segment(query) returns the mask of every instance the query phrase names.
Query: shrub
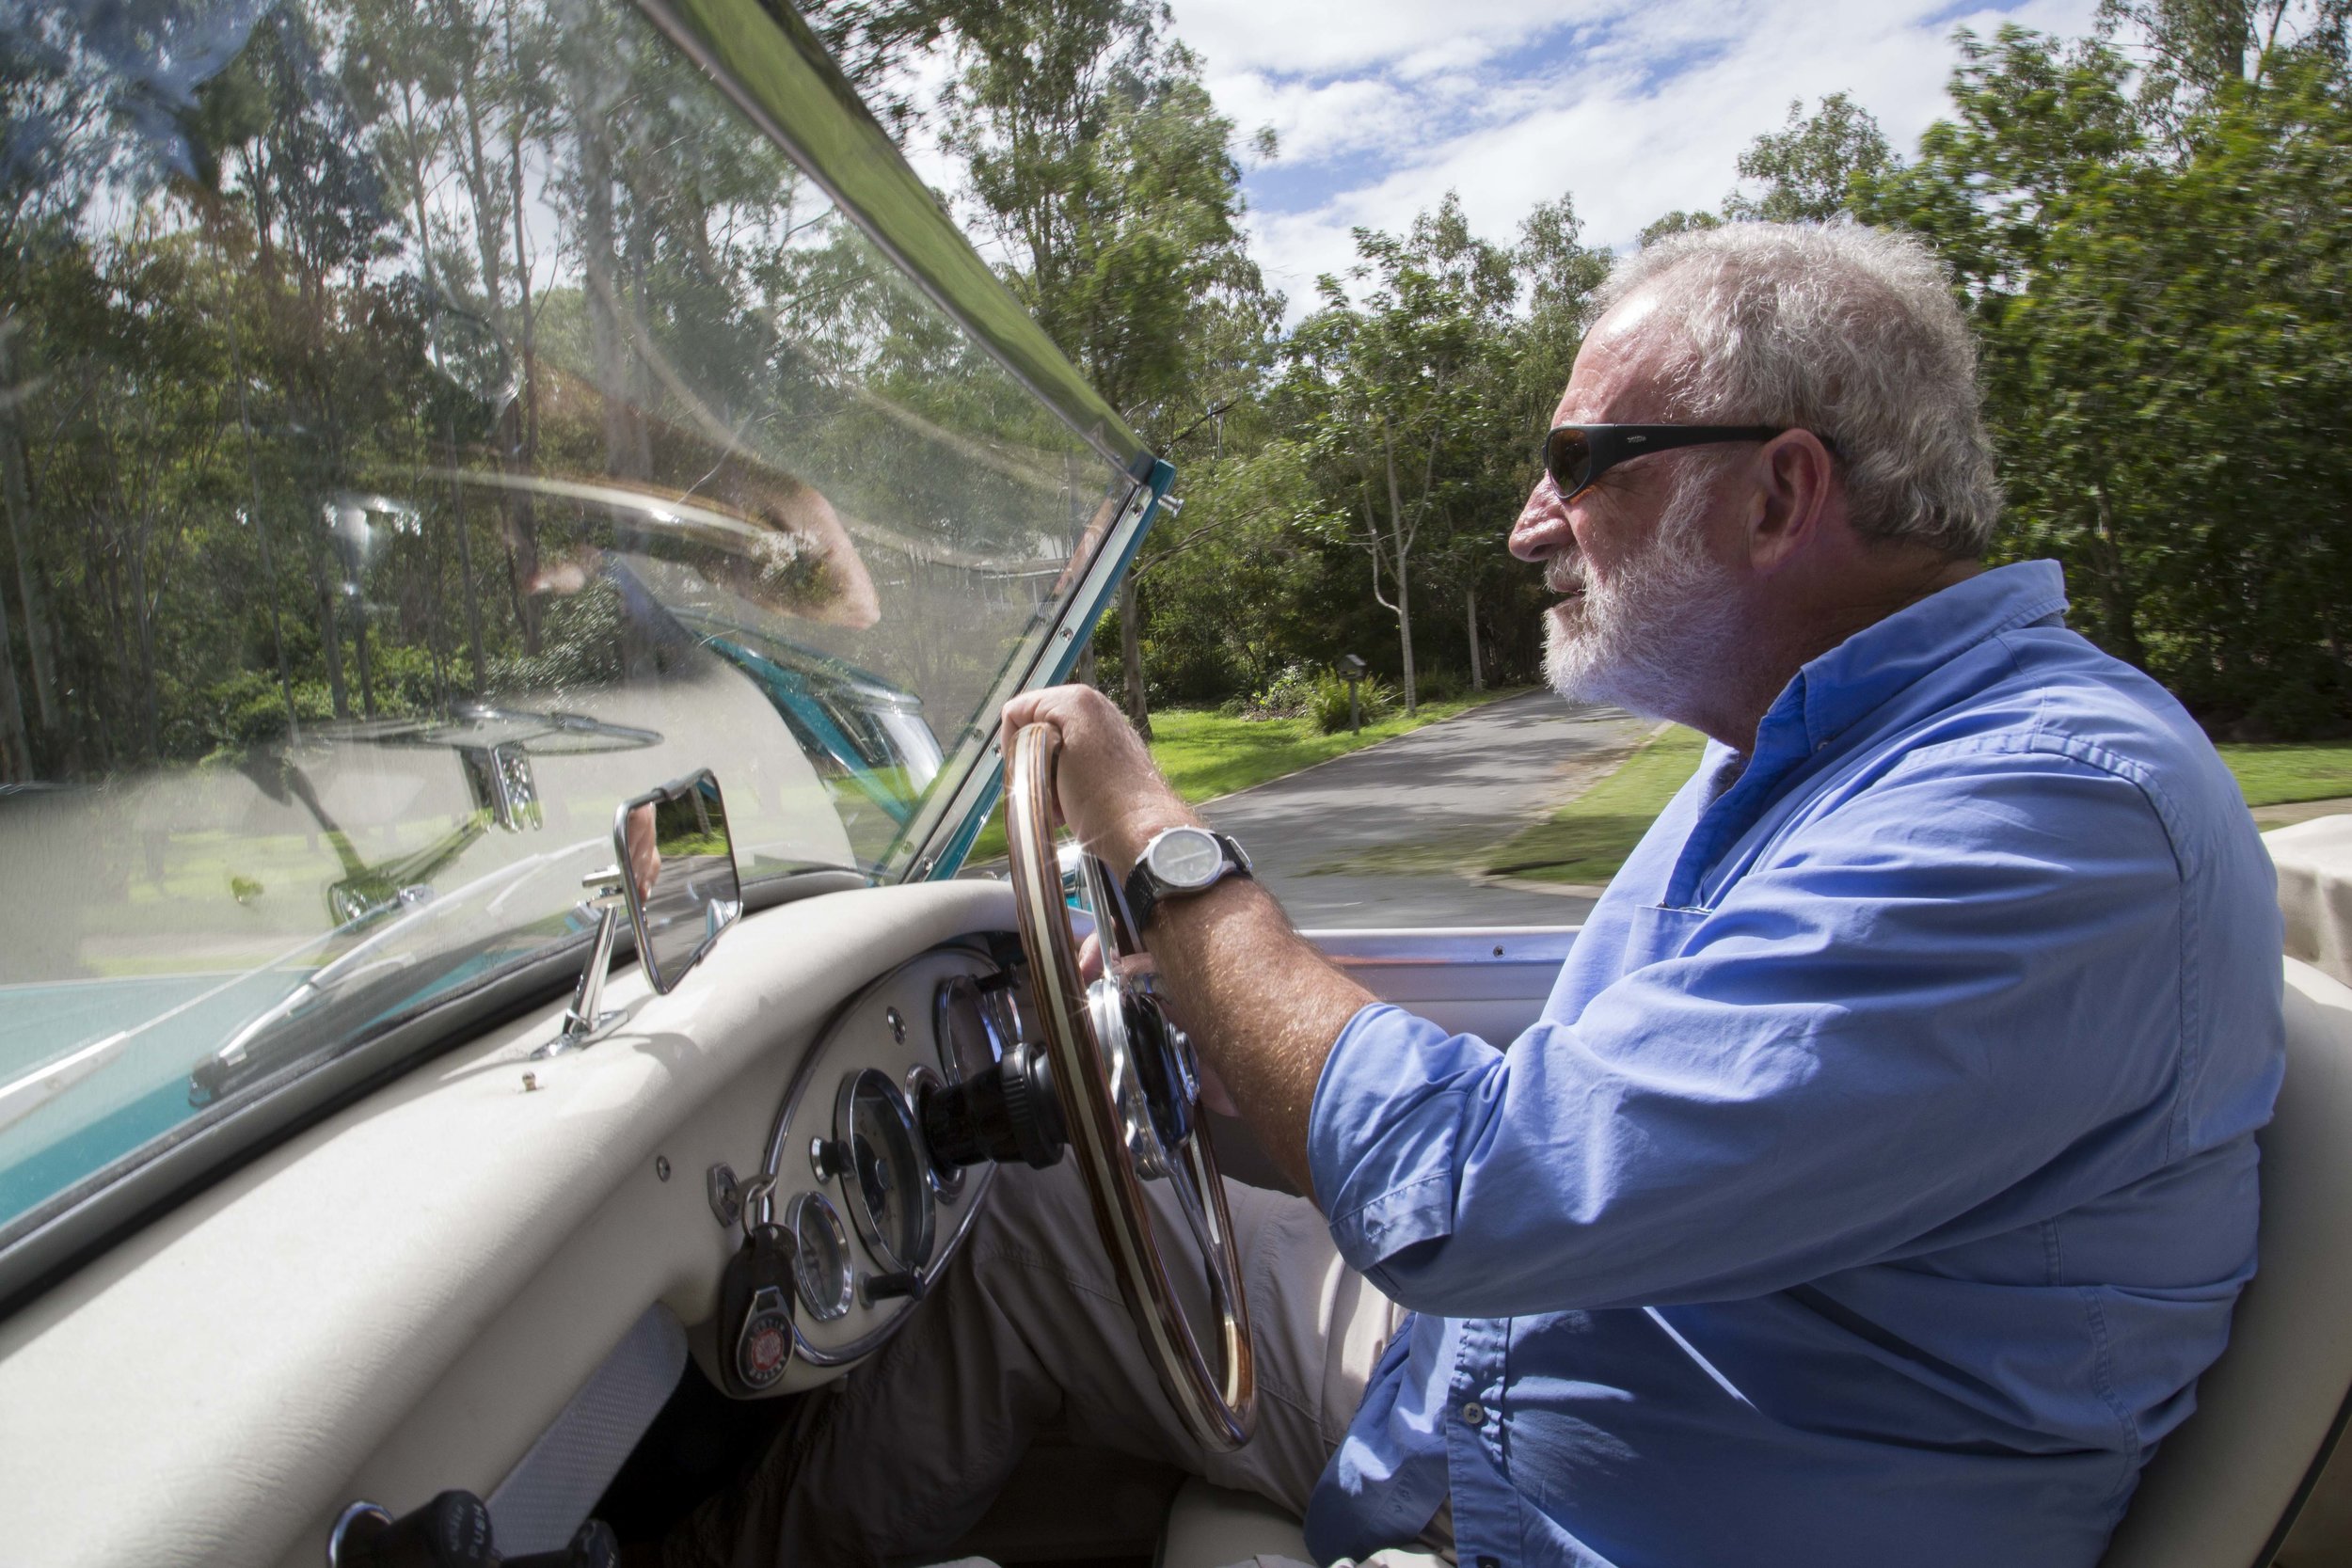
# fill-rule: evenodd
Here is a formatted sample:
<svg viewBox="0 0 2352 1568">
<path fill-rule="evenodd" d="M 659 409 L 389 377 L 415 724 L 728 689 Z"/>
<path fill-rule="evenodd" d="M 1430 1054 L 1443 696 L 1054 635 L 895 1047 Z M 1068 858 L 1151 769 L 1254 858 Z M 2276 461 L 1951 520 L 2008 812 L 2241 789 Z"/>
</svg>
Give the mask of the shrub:
<svg viewBox="0 0 2352 1568">
<path fill-rule="evenodd" d="M 1242 716 L 1259 719 L 1294 718 L 1306 712 L 1315 691 L 1316 674 L 1311 666 L 1295 663 L 1284 668 L 1266 687 L 1251 695 L 1241 707 Z"/>
<path fill-rule="evenodd" d="M 1416 688 L 1417 701 L 1424 703 L 1438 703 L 1455 700 L 1469 693 L 1467 677 L 1448 668 L 1435 667 L 1417 672 Z"/>
<path fill-rule="evenodd" d="M 1351 707 L 1348 685 L 1334 673 L 1326 672 L 1316 677 L 1305 714 L 1320 733 L 1332 734 L 1346 730 L 1350 725 Z M 1369 724 L 1394 707 L 1399 697 L 1394 688 L 1377 675 L 1367 675 L 1359 683 L 1362 720 Z"/>
</svg>

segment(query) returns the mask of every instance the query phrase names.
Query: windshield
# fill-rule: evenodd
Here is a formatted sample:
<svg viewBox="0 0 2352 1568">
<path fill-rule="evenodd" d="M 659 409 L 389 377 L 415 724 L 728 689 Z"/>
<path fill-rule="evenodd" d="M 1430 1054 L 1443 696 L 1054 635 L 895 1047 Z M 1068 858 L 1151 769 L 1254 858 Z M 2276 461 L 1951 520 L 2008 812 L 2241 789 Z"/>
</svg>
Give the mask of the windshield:
<svg viewBox="0 0 2352 1568">
<path fill-rule="evenodd" d="M 708 767 L 723 786 L 747 896 L 813 868 L 904 878 L 983 752 L 996 705 L 1023 678 L 1099 545 L 1149 497 L 972 339 L 635 8 L 588 0 L 137 0 L 122 7 L 0 9 L 0 492 L 8 535 L 0 673 L 0 1227 L 250 1085 L 590 930 L 581 879 L 610 861 L 615 802 Z"/>
</svg>

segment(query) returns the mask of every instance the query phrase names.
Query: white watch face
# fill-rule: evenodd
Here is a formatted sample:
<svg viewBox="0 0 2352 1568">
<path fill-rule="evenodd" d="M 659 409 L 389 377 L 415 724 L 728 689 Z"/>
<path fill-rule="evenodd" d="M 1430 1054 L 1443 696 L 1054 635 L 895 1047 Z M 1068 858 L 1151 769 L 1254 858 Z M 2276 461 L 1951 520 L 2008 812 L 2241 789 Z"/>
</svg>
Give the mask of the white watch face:
<svg viewBox="0 0 2352 1568">
<path fill-rule="evenodd" d="M 1168 831 L 1153 843 L 1147 854 L 1152 873 L 1164 883 L 1175 889 L 1197 889 L 1210 884 L 1224 864 L 1224 851 L 1209 832 L 1196 828 L 1180 828 Z"/>
</svg>

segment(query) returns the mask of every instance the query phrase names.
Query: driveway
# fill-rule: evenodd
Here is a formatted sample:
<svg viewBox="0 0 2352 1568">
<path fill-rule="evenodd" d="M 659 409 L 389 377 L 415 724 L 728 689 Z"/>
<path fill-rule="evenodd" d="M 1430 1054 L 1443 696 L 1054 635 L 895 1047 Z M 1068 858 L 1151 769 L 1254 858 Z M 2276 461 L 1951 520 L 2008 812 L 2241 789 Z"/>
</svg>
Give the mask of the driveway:
<svg viewBox="0 0 2352 1568">
<path fill-rule="evenodd" d="M 1552 808 L 1622 757 L 1654 726 L 1612 707 L 1572 706 L 1547 691 L 1497 703 L 1200 807 L 1204 817 L 1246 845 L 1258 871 L 1300 927 L 1566 925 L 1581 922 L 1593 899 L 1480 879 L 1481 853 Z"/>
</svg>

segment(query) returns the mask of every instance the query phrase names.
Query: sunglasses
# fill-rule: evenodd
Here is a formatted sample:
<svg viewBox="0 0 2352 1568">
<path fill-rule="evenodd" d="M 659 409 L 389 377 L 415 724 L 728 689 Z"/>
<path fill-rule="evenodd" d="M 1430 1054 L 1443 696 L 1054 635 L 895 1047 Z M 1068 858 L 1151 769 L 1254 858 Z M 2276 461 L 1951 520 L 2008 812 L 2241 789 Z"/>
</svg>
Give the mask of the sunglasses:
<svg viewBox="0 0 2352 1568">
<path fill-rule="evenodd" d="M 1565 504 L 1591 486 L 1610 467 L 1652 452 L 1718 443 L 1769 440 L 1784 433 L 1784 427 L 1648 424 L 1561 425 L 1549 432 L 1543 450 L 1544 465 Z"/>
</svg>

